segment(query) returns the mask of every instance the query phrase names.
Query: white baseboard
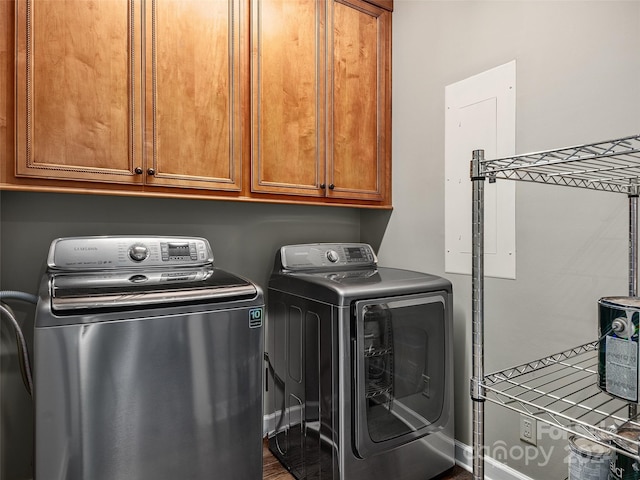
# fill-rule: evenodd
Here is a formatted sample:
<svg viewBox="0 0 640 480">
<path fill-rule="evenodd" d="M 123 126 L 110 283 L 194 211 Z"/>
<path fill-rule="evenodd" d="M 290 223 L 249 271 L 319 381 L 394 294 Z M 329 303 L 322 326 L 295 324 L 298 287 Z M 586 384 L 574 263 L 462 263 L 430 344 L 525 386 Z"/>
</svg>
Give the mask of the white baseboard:
<svg viewBox="0 0 640 480">
<path fill-rule="evenodd" d="M 271 413 L 271 414 L 263 416 L 263 438 L 268 436 L 268 434 L 275 431 L 275 418 L 276 414 L 275 413 Z"/>
<path fill-rule="evenodd" d="M 484 463 L 484 472 L 485 480 L 532 480 L 531 478 L 506 465 L 501 463 L 490 457 L 485 456 Z M 473 465 L 473 456 L 472 447 L 455 440 L 455 456 L 456 464 L 471 473 Z"/>
</svg>

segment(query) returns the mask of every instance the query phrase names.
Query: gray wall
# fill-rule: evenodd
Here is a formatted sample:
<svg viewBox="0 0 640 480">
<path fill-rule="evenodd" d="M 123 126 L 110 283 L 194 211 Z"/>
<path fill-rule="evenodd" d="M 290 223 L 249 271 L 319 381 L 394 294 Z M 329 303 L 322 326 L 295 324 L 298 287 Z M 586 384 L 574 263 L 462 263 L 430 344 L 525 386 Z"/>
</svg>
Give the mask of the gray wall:
<svg viewBox="0 0 640 480">
<path fill-rule="evenodd" d="M 211 242 L 216 266 L 249 277 L 266 289 L 276 249 L 283 244 L 292 243 L 347 241 L 360 241 L 360 211 L 352 208 L 322 207 L 212 201 L 202 201 L 12 192 L 2 191 L 0 197 L 0 289 L 36 293 L 50 243 L 57 237 L 83 235 L 145 234 L 203 236 Z M 0 322 L 0 480 L 21 480 L 30 478 L 33 421 L 30 409 L 30 400 L 22 384 L 18 370 L 14 337 L 6 322 Z M 32 308 L 19 302 L 11 302 L 27 335 L 31 331 L 33 323 Z M 389 216 L 384 212 L 376 212 L 372 217 Z"/>
<path fill-rule="evenodd" d="M 455 303 L 456 439 L 471 445 L 471 403 L 469 399 L 471 310 L 471 277 L 444 273 L 444 86 L 516 59 L 517 65 L 517 153 L 523 153 L 640 133 L 640 1 L 454 1 L 396 0 L 393 21 L 393 163 L 394 209 L 380 247 L 379 263 L 427 271 L 444 276 L 453 281 Z M 568 188 L 518 183 L 516 191 L 517 280 L 487 279 L 485 298 L 486 372 L 495 371 L 539 358 L 597 338 L 597 299 L 605 295 L 627 295 L 627 197 Z M 501 446 L 525 448 L 519 441 L 518 416 L 500 407 L 487 405 L 486 445 L 490 454 L 499 453 Z M 553 442 L 543 433 L 542 443 L 545 452 L 554 447 L 549 467 L 540 457 L 517 461 L 511 454 L 506 462 L 534 479 L 566 478 L 566 441 Z"/>
</svg>

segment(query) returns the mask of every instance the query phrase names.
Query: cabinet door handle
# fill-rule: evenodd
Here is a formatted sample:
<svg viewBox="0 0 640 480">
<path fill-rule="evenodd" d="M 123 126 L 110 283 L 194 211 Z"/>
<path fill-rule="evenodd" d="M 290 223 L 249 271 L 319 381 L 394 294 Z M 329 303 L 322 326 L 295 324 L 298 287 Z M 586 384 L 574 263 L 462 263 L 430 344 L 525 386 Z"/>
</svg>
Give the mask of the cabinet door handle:
<svg viewBox="0 0 640 480">
<path fill-rule="evenodd" d="M 331 190 L 332 190 L 336 187 L 335 186 L 332 182 L 332 184 L 330 184 L 328 188 Z"/>
<path fill-rule="evenodd" d="M 324 189 L 326 188 L 326 184 L 325 183 L 321 183 L 323 184 L 320 184 L 320 189 Z"/>
<path fill-rule="evenodd" d="M 152 175 L 151 176 L 155 175 L 156 172 L 155 171 L 153 168 L 149 168 L 147 171 L 148 175 Z"/>
<path fill-rule="evenodd" d="M 136 167 L 134 170 L 135 174 L 139 175 L 143 173 L 143 171 L 141 167 Z"/>
</svg>

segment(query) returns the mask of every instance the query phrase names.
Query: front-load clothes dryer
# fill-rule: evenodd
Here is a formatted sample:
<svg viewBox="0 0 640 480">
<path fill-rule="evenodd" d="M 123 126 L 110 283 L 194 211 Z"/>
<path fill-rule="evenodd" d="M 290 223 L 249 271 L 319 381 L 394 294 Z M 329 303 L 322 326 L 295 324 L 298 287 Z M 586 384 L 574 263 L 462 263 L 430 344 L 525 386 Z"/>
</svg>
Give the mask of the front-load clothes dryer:
<svg viewBox="0 0 640 480">
<path fill-rule="evenodd" d="M 182 237 L 79 237 L 54 240 L 49 253 L 47 271 L 42 280 L 35 326 L 35 480 L 185 480 L 236 479 L 257 480 L 262 479 L 263 299 L 261 289 L 250 281 L 215 267 L 209 243 L 204 238 Z"/>
<path fill-rule="evenodd" d="M 275 416 L 269 435 L 269 449 L 297 479 L 346 480 L 426 480 L 454 467 L 453 363 L 452 356 L 452 287 L 449 281 L 437 276 L 407 270 L 379 267 L 373 249 L 368 244 L 307 244 L 283 246 L 277 253 L 268 289 L 269 400 Z"/>
</svg>

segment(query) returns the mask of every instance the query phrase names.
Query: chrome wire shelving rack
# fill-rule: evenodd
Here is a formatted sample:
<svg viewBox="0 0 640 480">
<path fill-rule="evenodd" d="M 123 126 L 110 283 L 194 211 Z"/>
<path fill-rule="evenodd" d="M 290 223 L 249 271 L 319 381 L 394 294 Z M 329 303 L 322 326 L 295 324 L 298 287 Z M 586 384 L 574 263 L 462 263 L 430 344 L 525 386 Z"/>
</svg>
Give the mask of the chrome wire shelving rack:
<svg viewBox="0 0 640 480">
<path fill-rule="evenodd" d="M 640 461 L 640 442 L 630 442 L 614 433 L 611 428 L 631 427 L 640 428 L 636 405 L 612 397 L 598 388 L 597 373 L 598 358 L 597 341 L 575 347 L 557 354 L 490 374 L 484 373 L 484 186 L 486 180 L 506 179 L 574 187 L 626 194 L 629 200 L 629 296 L 637 296 L 638 195 L 640 191 L 640 134 L 618 139 L 485 161 L 483 149 L 474 151 L 471 163 L 471 179 L 473 187 L 472 210 L 472 360 L 471 395 L 473 406 L 473 480 L 484 480 L 484 402 L 488 401 L 529 416 L 565 431 L 611 447 Z M 635 456 L 618 445 L 625 445 L 636 451 Z"/>
</svg>

